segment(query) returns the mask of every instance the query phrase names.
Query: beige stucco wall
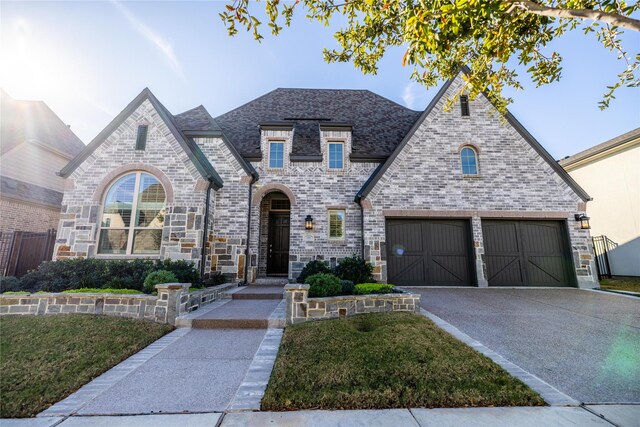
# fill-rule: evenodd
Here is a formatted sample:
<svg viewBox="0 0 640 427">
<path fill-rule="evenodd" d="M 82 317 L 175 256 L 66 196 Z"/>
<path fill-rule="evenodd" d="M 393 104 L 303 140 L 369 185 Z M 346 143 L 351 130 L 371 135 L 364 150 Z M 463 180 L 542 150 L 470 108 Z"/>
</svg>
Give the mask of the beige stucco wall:
<svg viewBox="0 0 640 427">
<path fill-rule="evenodd" d="M 587 205 L 587 211 L 590 218 L 592 236 L 606 235 L 619 245 L 609 256 L 613 275 L 629 275 L 640 276 L 640 139 L 623 149 L 591 160 L 566 167 L 569 173 L 586 191 L 593 199 Z"/>
</svg>

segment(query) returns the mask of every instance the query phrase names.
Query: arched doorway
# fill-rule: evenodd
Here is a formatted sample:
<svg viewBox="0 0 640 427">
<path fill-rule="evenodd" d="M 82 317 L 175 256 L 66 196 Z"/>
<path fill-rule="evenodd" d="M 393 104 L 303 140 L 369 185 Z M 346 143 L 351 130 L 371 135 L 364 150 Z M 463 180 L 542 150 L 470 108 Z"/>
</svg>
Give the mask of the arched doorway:
<svg viewBox="0 0 640 427">
<path fill-rule="evenodd" d="M 258 277 L 273 276 L 288 277 L 289 267 L 290 214 L 291 204 L 290 200 L 284 192 L 274 191 L 267 194 L 262 198 L 260 206 L 260 221 L 259 254 Z"/>
</svg>

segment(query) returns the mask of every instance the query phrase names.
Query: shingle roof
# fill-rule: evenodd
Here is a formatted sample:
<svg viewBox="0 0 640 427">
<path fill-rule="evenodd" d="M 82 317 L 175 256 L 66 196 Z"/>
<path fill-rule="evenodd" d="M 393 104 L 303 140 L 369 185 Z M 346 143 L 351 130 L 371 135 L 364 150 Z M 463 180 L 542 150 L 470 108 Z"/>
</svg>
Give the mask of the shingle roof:
<svg viewBox="0 0 640 427">
<path fill-rule="evenodd" d="M 174 116 L 175 122 L 179 129 L 183 131 L 221 131 L 220 127 L 210 115 L 203 105 Z"/>
<path fill-rule="evenodd" d="M 58 116 L 42 101 L 26 101 L 14 99 L 5 92 L 0 90 L 1 107 L 2 114 L 0 119 L 1 139 L 1 153 L 4 154 L 22 143 L 34 140 L 63 154 L 70 158 L 75 156 L 86 147 L 82 142 Z"/>
<path fill-rule="evenodd" d="M 289 122 L 294 128 L 294 136 L 292 154 L 306 156 L 320 156 L 319 126 L 335 123 L 352 125 L 352 153 L 353 157 L 388 156 L 408 132 L 422 113 L 408 109 L 385 98 L 366 90 L 298 89 L 280 88 L 266 94 L 242 106 L 215 118 L 229 140 L 237 149 L 243 157 L 255 158 L 261 156 L 260 147 L 260 124 Z"/>
<path fill-rule="evenodd" d="M 36 185 L 4 176 L 0 176 L 0 194 L 18 199 L 59 208 L 62 202 L 63 193 Z"/>
<path fill-rule="evenodd" d="M 588 158 L 594 155 L 599 154 L 635 139 L 640 139 L 640 127 L 639 127 L 602 143 L 560 160 L 559 163 L 561 166 L 566 167 L 572 164 Z"/>
</svg>

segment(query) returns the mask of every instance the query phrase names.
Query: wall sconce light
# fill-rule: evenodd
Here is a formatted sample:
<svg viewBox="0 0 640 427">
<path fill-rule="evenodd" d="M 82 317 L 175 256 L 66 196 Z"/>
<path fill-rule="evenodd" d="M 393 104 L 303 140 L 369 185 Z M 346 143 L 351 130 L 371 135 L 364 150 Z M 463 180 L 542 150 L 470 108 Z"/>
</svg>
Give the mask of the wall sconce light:
<svg viewBox="0 0 640 427">
<path fill-rule="evenodd" d="M 312 230 L 313 228 L 313 219 L 311 215 L 307 215 L 305 219 L 305 229 L 308 230 Z"/>
<path fill-rule="evenodd" d="M 575 214 L 574 219 L 575 217 L 575 220 L 580 222 L 580 228 L 583 229 L 590 229 L 589 219 L 591 219 L 585 214 Z"/>
</svg>

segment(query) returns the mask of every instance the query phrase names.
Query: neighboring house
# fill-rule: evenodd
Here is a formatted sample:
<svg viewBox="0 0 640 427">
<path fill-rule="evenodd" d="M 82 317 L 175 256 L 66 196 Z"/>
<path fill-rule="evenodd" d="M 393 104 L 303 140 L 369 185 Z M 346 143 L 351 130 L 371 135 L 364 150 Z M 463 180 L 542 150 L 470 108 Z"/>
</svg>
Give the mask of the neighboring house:
<svg viewBox="0 0 640 427">
<path fill-rule="evenodd" d="M 57 228 L 60 217 L 60 212 L 65 180 L 57 175 L 60 169 L 86 147 L 76 136 L 44 102 L 16 100 L 3 91 L 0 91 L 1 104 L 0 145 L 0 231 L 30 231 L 39 232 Z"/>
<path fill-rule="evenodd" d="M 617 244 L 608 254 L 612 274 L 623 276 L 640 276 L 640 127 L 615 138 L 561 160 L 560 164 L 594 199 L 588 206 L 592 236 L 606 236 Z"/>
<path fill-rule="evenodd" d="M 60 174 L 70 180 L 64 198 L 55 257 L 92 257 L 115 258 L 155 257 L 194 260 L 205 274 L 215 270 L 243 282 L 266 276 L 297 277 L 306 262 L 319 258 L 334 266 L 340 259 L 357 253 L 373 264 L 375 279 L 399 285 L 541 286 L 597 286 L 589 231 L 581 229 L 573 215 L 585 212 L 588 196 L 510 114 L 503 119 L 484 95 L 473 101 L 460 97 L 461 106 L 445 113 L 445 100 L 456 95 L 462 86 L 462 74 L 446 84 L 424 112 L 415 112 L 366 90 L 277 89 L 214 119 L 202 106 L 174 116 L 145 88 Z"/>
</svg>

